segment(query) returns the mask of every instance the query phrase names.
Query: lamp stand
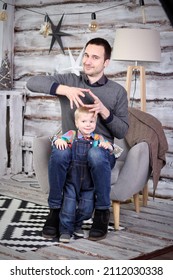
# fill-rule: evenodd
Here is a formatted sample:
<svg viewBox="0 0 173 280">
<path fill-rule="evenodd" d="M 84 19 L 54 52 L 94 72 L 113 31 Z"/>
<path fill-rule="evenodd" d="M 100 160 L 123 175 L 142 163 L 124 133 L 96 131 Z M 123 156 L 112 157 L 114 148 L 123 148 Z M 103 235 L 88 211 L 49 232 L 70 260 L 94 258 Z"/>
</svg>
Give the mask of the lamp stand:
<svg viewBox="0 0 173 280">
<path fill-rule="evenodd" d="M 141 110 L 145 112 L 146 112 L 146 83 L 145 72 L 145 68 L 142 66 L 128 66 L 127 73 L 126 85 L 126 89 L 128 97 L 128 101 L 130 101 L 130 96 L 131 82 L 134 69 L 135 71 L 139 71 L 140 75 L 140 90 L 141 106 Z"/>
</svg>

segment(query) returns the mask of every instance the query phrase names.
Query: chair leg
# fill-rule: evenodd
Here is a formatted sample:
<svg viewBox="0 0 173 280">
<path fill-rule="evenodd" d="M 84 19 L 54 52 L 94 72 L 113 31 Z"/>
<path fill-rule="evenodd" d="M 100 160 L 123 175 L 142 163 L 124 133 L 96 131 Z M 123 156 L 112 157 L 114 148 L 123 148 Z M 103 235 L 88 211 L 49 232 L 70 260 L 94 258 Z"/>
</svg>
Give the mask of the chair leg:
<svg viewBox="0 0 173 280">
<path fill-rule="evenodd" d="M 118 201 L 112 201 L 113 213 L 114 222 L 114 226 L 115 230 L 119 230 L 120 214 L 120 202 Z M 138 193 L 134 195 L 133 195 L 135 210 L 138 214 L 140 211 L 139 194 L 140 193 Z M 147 206 L 148 194 L 148 187 L 147 183 L 144 187 L 143 192 L 143 205 L 146 206 Z"/>
<path fill-rule="evenodd" d="M 147 206 L 148 196 L 148 185 L 146 184 L 143 189 L 143 206 Z"/>
<path fill-rule="evenodd" d="M 133 194 L 135 208 L 136 212 L 139 213 L 140 212 L 139 199 L 139 193 L 138 193 L 134 195 Z"/>
<path fill-rule="evenodd" d="M 119 230 L 120 213 L 120 202 L 116 201 L 112 201 L 113 212 L 114 222 L 114 226 L 115 230 Z"/>
</svg>

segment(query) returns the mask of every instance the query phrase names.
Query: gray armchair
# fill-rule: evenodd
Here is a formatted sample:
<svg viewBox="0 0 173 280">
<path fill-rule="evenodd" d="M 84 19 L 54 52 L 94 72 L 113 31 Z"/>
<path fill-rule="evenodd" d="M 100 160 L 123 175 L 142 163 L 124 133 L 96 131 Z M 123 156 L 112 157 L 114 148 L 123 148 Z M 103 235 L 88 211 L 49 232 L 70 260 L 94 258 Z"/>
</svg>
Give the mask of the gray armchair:
<svg viewBox="0 0 173 280">
<path fill-rule="evenodd" d="M 143 191 L 143 203 L 146 207 L 148 195 L 147 182 L 152 171 L 153 181 L 153 189 L 155 193 L 161 170 L 166 163 L 165 155 L 168 149 L 167 141 L 160 121 L 153 116 L 147 113 L 134 108 L 129 108 L 129 127 L 128 132 L 125 138 L 121 140 L 115 139 L 115 143 L 116 143 L 125 150 L 117 160 L 116 164 L 112 172 L 110 197 L 112 201 L 114 220 L 114 226 L 117 231 L 119 229 L 120 203 L 127 200 L 133 196 L 134 198 L 135 210 L 139 213 L 139 192 Z M 48 179 L 48 161 L 51 149 L 50 142 L 47 136 L 43 137 L 35 138 L 33 148 L 33 161 L 36 175 L 40 186 L 44 193 L 48 193 L 49 186 Z"/>
<path fill-rule="evenodd" d="M 143 204 L 147 206 L 147 199 L 148 195 L 147 182 L 152 171 L 153 183 L 153 197 L 159 180 L 161 170 L 166 163 L 166 153 L 168 149 L 168 144 L 161 122 L 151 114 L 139 110 L 135 108 L 129 108 L 129 128 L 124 140 L 120 140 L 119 145 L 125 147 L 124 159 L 120 157 L 112 173 L 112 182 L 111 197 L 113 208 L 115 229 L 119 228 L 120 201 L 124 201 L 134 195 L 135 210 L 139 213 L 139 192 L 143 190 Z M 118 175 L 115 171 L 119 172 Z"/>
<path fill-rule="evenodd" d="M 124 149 L 123 153 L 121 155 L 118 159 L 114 168 L 112 171 L 111 186 L 111 197 L 113 209 L 114 219 L 114 225 L 116 230 L 120 229 L 119 228 L 120 204 L 121 201 L 125 201 L 133 196 L 134 196 L 135 209 L 138 213 L 139 209 L 139 205 L 138 196 L 139 192 L 143 190 L 146 183 L 149 177 L 149 151 L 147 142 L 142 142 L 130 148 L 127 144 L 125 140 L 115 140 L 116 143 Z M 48 193 L 49 189 L 48 176 L 48 160 L 50 155 L 51 149 L 50 141 L 47 136 L 35 138 L 33 146 L 33 162 L 36 176 L 38 180 L 39 184 L 41 188 L 44 193 Z M 146 205 L 147 195 L 147 189 L 145 188 L 145 203 Z"/>
</svg>

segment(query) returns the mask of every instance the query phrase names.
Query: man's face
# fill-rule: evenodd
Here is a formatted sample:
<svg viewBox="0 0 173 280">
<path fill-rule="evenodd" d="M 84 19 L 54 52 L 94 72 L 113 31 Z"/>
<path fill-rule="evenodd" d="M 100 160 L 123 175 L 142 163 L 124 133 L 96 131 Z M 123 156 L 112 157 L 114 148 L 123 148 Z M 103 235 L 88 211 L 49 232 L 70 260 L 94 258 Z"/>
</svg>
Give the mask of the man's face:
<svg viewBox="0 0 173 280">
<path fill-rule="evenodd" d="M 108 65 L 109 61 L 107 58 L 106 62 L 104 57 L 105 53 L 104 48 L 105 47 L 96 45 L 90 44 L 86 47 L 83 58 L 83 61 L 82 59 L 84 73 L 89 76 L 94 77 L 101 77 L 103 74 L 104 68 Z"/>
</svg>

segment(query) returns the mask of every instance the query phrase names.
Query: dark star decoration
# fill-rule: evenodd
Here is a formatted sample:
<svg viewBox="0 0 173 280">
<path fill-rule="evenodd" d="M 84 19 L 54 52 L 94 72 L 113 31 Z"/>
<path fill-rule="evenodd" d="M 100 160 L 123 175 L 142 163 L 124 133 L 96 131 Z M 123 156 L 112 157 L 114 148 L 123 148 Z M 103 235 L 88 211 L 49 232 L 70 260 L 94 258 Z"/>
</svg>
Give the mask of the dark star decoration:
<svg viewBox="0 0 173 280">
<path fill-rule="evenodd" d="M 53 34 L 49 34 L 52 36 L 51 44 L 50 45 L 49 54 L 50 52 L 51 51 L 56 40 L 59 44 L 64 54 L 64 50 L 61 37 L 64 36 L 71 36 L 73 35 L 63 32 L 60 31 L 61 26 L 64 15 L 65 14 L 63 14 L 57 26 L 55 26 L 48 15 L 47 14 L 47 18 L 51 25 L 52 33 Z"/>
</svg>

